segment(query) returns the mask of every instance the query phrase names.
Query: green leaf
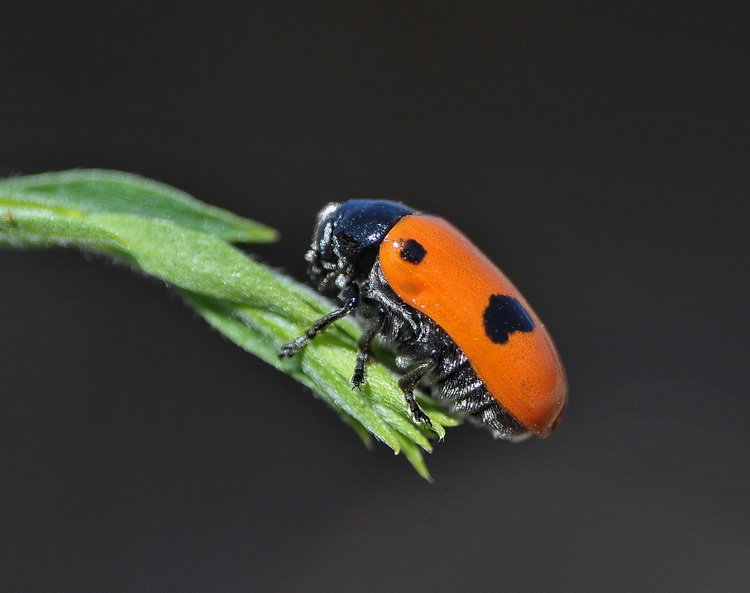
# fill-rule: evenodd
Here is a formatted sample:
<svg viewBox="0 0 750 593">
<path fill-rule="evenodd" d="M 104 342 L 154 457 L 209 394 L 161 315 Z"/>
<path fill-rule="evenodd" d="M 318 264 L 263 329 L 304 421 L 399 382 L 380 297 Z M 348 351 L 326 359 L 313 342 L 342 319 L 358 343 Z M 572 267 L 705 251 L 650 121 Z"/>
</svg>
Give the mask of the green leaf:
<svg viewBox="0 0 750 593">
<path fill-rule="evenodd" d="M 262 265 L 226 241 L 266 241 L 274 236 L 274 230 L 203 204 L 177 190 L 131 175 L 98 170 L 50 174 L 0 181 L 0 247 L 75 247 L 115 258 L 178 289 L 185 298 L 213 327 L 244 349 L 298 380 L 331 406 L 369 444 L 370 434 L 398 453 L 403 453 L 422 477 L 430 477 L 421 451 L 432 451 L 432 438 L 444 438 L 445 428 L 459 422 L 430 399 L 420 395 L 420 403 L 433 422 L 432 430 L 413 424 L 397 384 L 397 377 L 382 364 L 368 365 L 367 384 L 360 389 L 352 389 L 350 382 L 360 328 L 350 319 L 340 320 L 292 359 L 280 359 L 277 354 L 283 344 L 303 333 L 312 321 L 331 310 L 331 304 L 309 288 Z"/>
<path fill-rule="evenodd" d="M 276 240 L 277 234 L 275 230 L 222 209 L 204 204 L 184 192 L 164 184 L 127 173 L 102 170 L 74 170 L 0 180 L 0 207 L 9 208 L 22 205 L 45 206 L 51 209 L 72 209 L 90 214 L 99 213 L 125 214 L 164 221 L 233 242 L 266 242 Z"/>
</svg>

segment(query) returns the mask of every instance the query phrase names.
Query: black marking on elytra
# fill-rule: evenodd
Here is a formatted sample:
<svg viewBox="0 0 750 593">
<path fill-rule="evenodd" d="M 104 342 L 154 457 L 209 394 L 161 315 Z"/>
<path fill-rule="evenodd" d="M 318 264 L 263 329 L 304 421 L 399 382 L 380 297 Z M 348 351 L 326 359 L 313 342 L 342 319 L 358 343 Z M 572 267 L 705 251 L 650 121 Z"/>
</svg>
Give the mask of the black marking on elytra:
<svg viewBox="0 0 750 593">
<path fill-rule="evenodd" d="M 491 341 L 498 344 L 503 344 L 507 342 L 510 334 L 517 331 L 524 332 L 531 332 L 535 327 L 534 322 L 530 315 L 517 299 L 506 295 L 498 294 L 490 296 L 489 303 L 485 309 L 483 317 L 485 332 Z"/>
<path fill-rule="evenodd" d="M 414 239 L 408 239 L 403 245 L 400 251 L 401 258 L 406 261 L 415 265 L 421 263 L 427 253 L 424 247 L 419 242 Z"/>
</svg>

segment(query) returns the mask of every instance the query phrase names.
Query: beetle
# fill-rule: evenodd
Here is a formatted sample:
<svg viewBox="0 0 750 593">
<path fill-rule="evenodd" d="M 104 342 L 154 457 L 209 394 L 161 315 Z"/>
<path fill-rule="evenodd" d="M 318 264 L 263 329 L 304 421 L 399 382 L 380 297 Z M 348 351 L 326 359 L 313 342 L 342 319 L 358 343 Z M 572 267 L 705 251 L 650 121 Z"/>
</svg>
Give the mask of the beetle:
<svg viewBox="0 0 750 593">
<path fill-rule="evenodd" d="M 517 442 L 531 435 L 547 437 L 561 420 L 567 400 L 567 381 L 560 358 L 545 327 L 513 284 L 471 241 L 446 220 L 389 200 L 351 200 L 340 203 L 328 203 L 318 214 L 310 248 L 307 252 L 308 274 L 320 293 L 337 293 L 341 306 L 314 322 L 304 334 L 280 348 L 279 357 L 292 357 L 328 325 L 360 309 L 365 312 L 366 325 L 359 339 L 352 383 L 355 388 L 365 384 L 366 364 L 376 337 L 394 350 L 397 365 L 405 371 L 398 383 L 414 421 L 430 426 L 430 422 L 413 395 L 419 384 L 431 387 L 431 394 L 452 411 L 477 425 L 488 428 L 495 437 Z"/>
</svg>

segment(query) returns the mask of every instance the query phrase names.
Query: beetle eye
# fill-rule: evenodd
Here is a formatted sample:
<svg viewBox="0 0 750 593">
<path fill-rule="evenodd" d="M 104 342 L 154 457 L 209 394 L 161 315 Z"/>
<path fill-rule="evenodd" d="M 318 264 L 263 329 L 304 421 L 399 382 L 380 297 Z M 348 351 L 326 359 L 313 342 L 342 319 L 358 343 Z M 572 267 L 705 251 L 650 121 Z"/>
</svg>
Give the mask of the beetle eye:
<svg viewBox="0 0 750 593">
<path fill-rule="evenodd" d="M 344 249 L 352 249 L 358 245 L 356 238 L 350 233 L 346 231 L 342 231 L 336 236 L 339 246 Z"/>
</svg>

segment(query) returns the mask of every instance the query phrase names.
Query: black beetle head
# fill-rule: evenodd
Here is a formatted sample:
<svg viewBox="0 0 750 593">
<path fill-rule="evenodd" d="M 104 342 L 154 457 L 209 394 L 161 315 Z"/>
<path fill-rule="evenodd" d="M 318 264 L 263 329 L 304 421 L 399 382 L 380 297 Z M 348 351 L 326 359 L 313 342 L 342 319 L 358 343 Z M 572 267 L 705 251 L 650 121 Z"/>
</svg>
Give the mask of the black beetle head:
<svg viewBox="0 0 750 593">
<path fill-rule="evenodd" d="M 415 211 L 411 208 L 395 202 L 376 200 L 351 200 L 343 203 L 329 203 L 318 214 L 311 247 L 306 256 L 309 265 L 308 274 L 317 285 L 319 290 L 324 291 L 334 285 L 339 291 L 350 282 L 366 278 L 376 259 L 380 242 L 399 219 Z"/>
</svg>

